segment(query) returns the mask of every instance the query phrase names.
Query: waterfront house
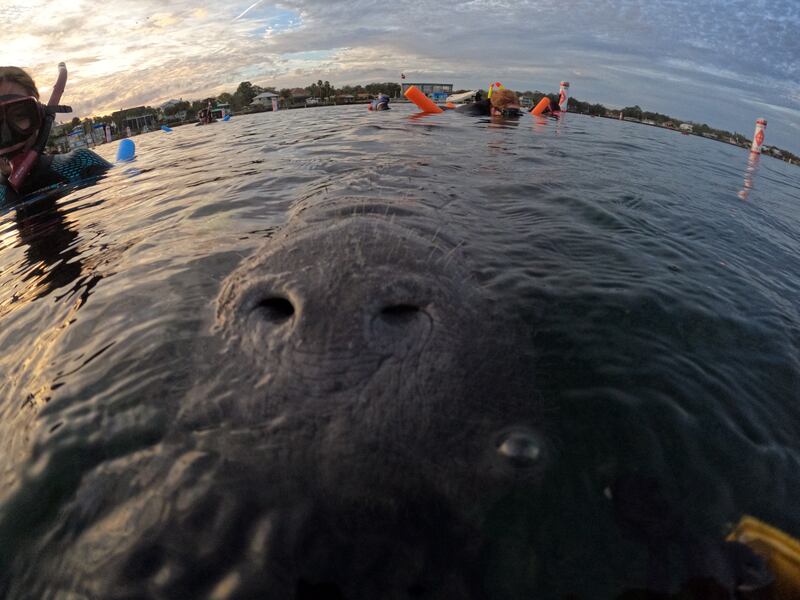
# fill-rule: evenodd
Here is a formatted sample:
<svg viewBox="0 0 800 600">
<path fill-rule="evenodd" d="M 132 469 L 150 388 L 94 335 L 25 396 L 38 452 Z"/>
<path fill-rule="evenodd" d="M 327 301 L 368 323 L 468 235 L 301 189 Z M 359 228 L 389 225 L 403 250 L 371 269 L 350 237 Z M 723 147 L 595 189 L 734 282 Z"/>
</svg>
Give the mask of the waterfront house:
<svg viewBox="0 0 800 600">
<path fill-rule="evenodd" d="M 445 93 L 445 98 L 453 93 L 453 83 L 410 83 L 402 82 L 402 91 L 404 95 L 406 91 L 412 85 L 416 87 L 426 95 L 426 96 L 431 97 L 435 94 L 440 95 Z"/>
<path fill-rule="evenodd" d="M 132 133 L 137 133 L 154 130 L 157 126 L 157 118 L 155 114 L 148 111 L 148 107 L 142 106 L 113 112 L 111 116 L 119 131 L 125 131 L 129 128 Z"/>
<path fill-rule="evenodd" d="M 272 98 L 279 98 L 278 94 L 270 92 L 263 92 L 263 93 L 256 95 L 251 102 L 251 105 L 259 105 L 267 107 L 272 107 Z"/>
<path fill-rule="evenodd" d="M 309 96 L 305 89 L 301 88 L 294 88 L 290 90 L 292 103 L 295 104 L 300 104 L 305 103 L 305 101 Z"/>
</svg>

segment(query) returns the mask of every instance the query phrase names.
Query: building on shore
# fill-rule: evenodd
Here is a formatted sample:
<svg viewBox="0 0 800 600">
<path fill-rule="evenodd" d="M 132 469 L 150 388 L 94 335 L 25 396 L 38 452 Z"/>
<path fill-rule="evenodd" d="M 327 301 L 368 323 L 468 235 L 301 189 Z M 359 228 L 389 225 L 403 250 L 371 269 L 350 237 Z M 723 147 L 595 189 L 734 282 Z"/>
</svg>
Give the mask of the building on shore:
<svg viewBox="0 0 800 600">
<path fill-rule="evenodd" d="M 303 88 L 293 88 L 290 90 L 291 96 L 291 100 L 292 104 L 304 104 L 306 99 L 310 96 L 307 91 Z"/>
<path fill-rule="evenodd" d="M 278 99 L 279 95 L 271 92 L 263 92 L 263 93 L 256 95 L 251 102 L 251 105 L 260 105 L 266 107 L 272 107 L 272 99 Z"/>
<path fill-rule="evenodd" d="M 410 86 L 414 86 L 424 93 L 427 97 L 441 99 L 442 102 L 450 95 L 453 93 L 453 83 L 410 83 L 402 82 L 402 93 L 404 94 Z"/>
<path fill-rule="evenodd" d="M 227 116 L 232 114 L 232 111 L 230 109 L 230 104 L 226 103 L 220 103 L 213 107 L 211 112 L 212 118 L 220 120 L 224 119 Z"/>
<path fill-rule="evenodd" d="M 154 113 L 150 112 L 147 107 L 141 106 L 136 108 L 126 109 L 114 112 L 111 116 L 119 131 L 127 131 L 129 128 L 132 133 L 139 133 L 151 131 L 157 128 L 158 119 Z"/>
</svg>

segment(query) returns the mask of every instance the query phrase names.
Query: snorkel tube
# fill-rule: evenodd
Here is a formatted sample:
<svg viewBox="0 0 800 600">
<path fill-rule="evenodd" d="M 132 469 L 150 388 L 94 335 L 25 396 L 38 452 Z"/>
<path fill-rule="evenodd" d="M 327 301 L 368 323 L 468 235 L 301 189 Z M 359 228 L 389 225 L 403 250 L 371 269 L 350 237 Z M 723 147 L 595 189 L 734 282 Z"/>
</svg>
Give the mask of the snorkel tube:
<svg viewBox="0 0 800 600">
<path fill-rule="evenodd" d="M 486 98 L 491 99 L 493 91 L 496 89 L 498 90 L 505 89 L 505 87 L 499 82 L 493 82 L 488 88 L 488 93 Z"/>
<path fill-rule="evenodd" d="M 15 191 L 20 192 L 23 184 L 45 147 L 57 112 L 71 112 L 70 107 L 58 106 L 64 91 L 67 79 L 67 70 L 65 62 L 58 63 L 59 75 L 48 102 L 39 132 L 34 147 L 14 157 L 9 160 L 12 171 L 8 178 L 8 182 Z"/>
</svg>

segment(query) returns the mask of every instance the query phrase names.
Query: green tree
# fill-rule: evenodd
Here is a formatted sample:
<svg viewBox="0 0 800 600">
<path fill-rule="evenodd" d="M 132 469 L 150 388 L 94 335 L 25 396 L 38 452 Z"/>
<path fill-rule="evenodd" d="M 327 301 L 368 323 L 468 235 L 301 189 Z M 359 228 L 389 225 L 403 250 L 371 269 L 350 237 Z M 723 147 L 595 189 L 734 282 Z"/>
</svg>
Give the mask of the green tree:
<svg viewBox="0 0 800 600">
<path fill-rule="evenodd" d="M 167 116 L 171 116 L 176 114 L 181 111 L 191 109 L 191 102 L 181 99 L 180 101 L 164 109 L 163 113 Z"/>
<path fill-rule="evenodd" d="M 292 96 L 290 88 L 284 88 L 279 91 L 279 96 L 283 101 L 285 109 L 291 105 Z"/>
<path fill-rule="evenodd" d="M 607 111 L 605 106 L 601 104 L 597 103 L 589 106 L 588 109 L 588 114 L 596 116 L 601 116 L 605 115 Z"/>
<path fill-rule="evenodd" d="M 622 113 L 624 118 L 633 118 L 641 120 L 643 111 L 640 106 L 636 105 L 635 106 L 623 108 Z"/>
<path fill-rule="evenodd" d="M 233 103 L 237 107 L 242 107 L 247 106 L 251 103 L 253 99 L 258 93 L 251 82 L 247 81 L 240 83 L 233 95 L 234 99 Z"/>
</svg>

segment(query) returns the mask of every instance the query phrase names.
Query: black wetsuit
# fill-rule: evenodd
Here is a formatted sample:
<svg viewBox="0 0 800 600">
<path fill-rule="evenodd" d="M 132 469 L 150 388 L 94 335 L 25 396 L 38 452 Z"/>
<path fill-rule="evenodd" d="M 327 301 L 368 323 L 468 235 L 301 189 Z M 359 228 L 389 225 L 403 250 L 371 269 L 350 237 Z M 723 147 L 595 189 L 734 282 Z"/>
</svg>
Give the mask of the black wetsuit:
<svg viewBox="0 0 800 600">
<path fill-rule="evenodd" d="M 455 109 L 457 113 L 473 116 L 491 116 L 491 104 L 489 99 L 484 99 L 459 106 Z"/>
<path fill-rule="evenodd" d="M 0 203 L 8 201 L 15 202 L 33 193 L 62 184 L 69 184 L 101 175 L 113 165 L 87 148 L 80 148 L 66 154 L 52 155 L 42 155 L 25 181 L 22 190 L 18 192 L 12 189 L 4 177 L 0 178 Z"/>
</svg>

